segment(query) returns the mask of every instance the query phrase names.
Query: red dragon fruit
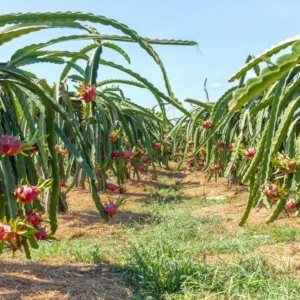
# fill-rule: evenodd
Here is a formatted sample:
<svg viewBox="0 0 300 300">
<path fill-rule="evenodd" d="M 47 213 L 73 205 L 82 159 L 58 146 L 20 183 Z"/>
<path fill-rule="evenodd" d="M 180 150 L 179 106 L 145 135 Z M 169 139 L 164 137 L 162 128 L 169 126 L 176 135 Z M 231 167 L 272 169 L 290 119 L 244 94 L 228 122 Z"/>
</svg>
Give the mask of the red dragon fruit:
<svg viewBox="0 0 300 300">
<path fill-rule="evenodd" d="M 269 199 L 276 200 L 280 199 L 280 194 L 278 186 L 275 184 L 267 184 L 264 189 L 265 194 Z"/>
<path fill-rule="evenodd" d="M 123 153 L 123 158 L 126 160 L 131 160 L 134 156 L 133 152 L 130 150 L 125 150 Z"/>
<path fill-rule="evenodd" d="M 18 201 L 22 203 L 26 203 L 37 200 L 39 195 L 39 189 L 37 186 L 25 185 L 18 185 L 15 190 L 14 192 L 14 196 L 16 197 Z"/>
<path fill-rule="evenodd" d="M 155 143 L 153 146 L 155 149 L 160 150 L 161 148 L 161 143 Z"/>
<path fill-rule="evenodd" d="M 126 193 L 126 188 L 124 187 L 120 187 L 119 190 L 119 194 L 123 195 L 124 194 Z"/>
<path fill-rule="evenodd" d="M 211 121 L 204 121 L 203 124 L 203 126 L 205 130 L 209 130 L 212 129 L 213 125 Z"/>
<path fill-rule="evenodd" d="M 119 151 L 115 150 L 116 151 L 112 151 L 111 156 L 112 158 L 117 159 L 121 156 L 120 155 Z"/>
<path fill-rule="evenodd" d="M 290 199 L 290 200 L 286 202 L 285 206 L 286 210 L 290 212 L 294 212 L 298 209 L 297 206 L 296 201 L 294 199 Z"/>
<path fill-rule="evenodd" d="M 218 173 L 220 169 L 220 166 L 217 164 L 216 164 L 212 166 L 211 165 L 211 169 L 212 173 Z"/>
<path fill-rule="evenodd" d="M 233 151 L 234 149 L 234 144 L 233 143 L 229 143 L 227 146 L 229 151 Z"/>
<path fill-rule="evenodd" d="M 107 183 L 106 188 L 108 191 L 112 192 L 116 191 L 118 187 L 114 184 L 110 183 Z"/>
<path fill-rule="evenodd" d="M 200 170 L 201 169 L 203 169 L 205 165 L 205 161 L 203 160 L 202 159 L 199 163 Z"/>
<path fill-rule="evenodd" d="M 234 163 L 231 167 L 231 171 L 236 171 L 237 168 L 235 164 Z"/>
<path fill-rule="evenodd" d="M 83 100 L 87 103 L 89 103 L 94 100 L 95 100 L 97 96 L 97 92 L 95 87 L 87 85 L 83 85 L 79 90 L 79 92 L 77 96 L 82 100 Z"/>
<path fill-rule="evenodd" d="M 256 148 L 255 147 L 252 147 L 248 148 L 248 150 L 246 150 L 245 154 L 249 160 L 252 160 L 256 152 Z"/>
<path fill-rule="evenodd" d="M 37 232 L 34 233 L 34 237 L 38 240 L 46 240 L 47 238 L 47 234 L 45 228 L 39 227 L 38 229 L 37 227 Z"/>
<path fill-rule="evenodd" d="M 33 227 L 37 227 L 40 223 L 42 219 L 42 218 L 40 213 L 35 211 L 32 211 L 27 214 L 27 219 L 28 223 L 30 223 Z"/>
<path fill-rule="evenodd" d="M 55 145 L 55 150 L 57 154 L 60 154 L 61 150 L 60 151 L 60 146 L 59 145 Z"/>
<path fill-rule="evenodd" d="M 225 148 L 225 143 L 223 141 L 219 141 L 221 142 L 218 142 L 217 147 L 218 150 L 224 150 Z"/>
<path fill-rule="evenodd" d="M 115 145 L 117 143 L 118 139 L 118 137 L 116 133 L 114 132 L 113 132 L 109 134 L 109 140 L 111 140 Z"/>
<path fill-rule="evenodd" d="M 118 206 L 117 204 L 109 203 L 111 204 L 107 204 L 104 209 L 104 212 L 111 217 L 112 217 L 118 213 Z"/>
<path fill-rule="evenodd" d="M 149 161 L 151 161 L 149 156 L 144 156 L 142 160 L 144 164 L 147 164 L 151 162 Z"/>
<path fill-rule="evenodd" d="M 12 136 L 5 135 L 0 138 L 1 149 L 1 153 L 5 155 L 11 156 L 15 156 L 20 153 L 22 152 L 23 148 L 19 139 L 13 136 Z"/>
<path fill-rule="evenodd" d="M 66 188 L 67 186 L 64 180 L 61 180 L 60 183 L 60 187 L 62 188 Z"/>
<path fill-rule="evenodd" d="M 61 153 L 63 156 L 67 156 L 69 153 L 68 149 L 64 148 L 66 149 L 63 149 Z"/>
<path fill-rule="evenodd" d="M 55 148 L 55 150 L 58 155 L 67 156 L 69 153 L 68 149 L 65 148 L 65 149 L 58 145 L 56 145 Z"/>
<path fill-rule="evenodd" d="M 1 240 L 8 241 L 13 237 L 13 234 L 11 226 L 7 224 L 0 223 L 0 242 Z"/>
<path fill-rule="evenodd" d="M 145 171 L 145 168 L 143 164 L 141 164 L 138 166 L 138 170 L 141 172 Z"/>
<path fill-rule="evenodd" d="M 188 162 L 189 164 L 193 164 L 195 160 L 195 157 L 194 156 L 190 156 L 188 159 Z"/>
<path fill-rule="evenodd" d="M 283 165 L 280 169 L 281 172 L 286 174 L 293 173 L 294 173 L 297 167 L 297 162 L 294 160 L 293 160 L 287 156 L 283 156 L 281 160 L 282 165 Z"/>
</svg>

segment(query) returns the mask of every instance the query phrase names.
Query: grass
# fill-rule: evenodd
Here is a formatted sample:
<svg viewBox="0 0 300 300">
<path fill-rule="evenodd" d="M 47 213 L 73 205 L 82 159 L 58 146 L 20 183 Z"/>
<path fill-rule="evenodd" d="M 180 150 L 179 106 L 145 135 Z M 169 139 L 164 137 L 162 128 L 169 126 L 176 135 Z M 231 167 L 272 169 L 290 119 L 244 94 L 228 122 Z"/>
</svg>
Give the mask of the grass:
<svg viewBox="0 0 300 300">
<path fill-rule="evenodd" d="M 176 184 L 167 188 L 162 188 L 158 189 L 153 192 L 150 193 L 150 199 L 154 199 L 155 200 L 159 203 L 169 203 L 169 202 L 178 204 L 180 201 L 184 199 L 184 197 L 180 191 L 183 187 L 181 184 Z"/>
<path fill-rule="evenodd" d="M 182 249 L 176 249 L 173 244 L 157 242 L 154 247 L 136 248 L 132 251 L 131 260 L 128 261 L 128 266 L 127 281 L 137 289 L 137 294 L 136 299 L 144 299 L 144 297 L 149 297 L 146 299 L 158 299 L 162 297 L 166 299 L 202 299 L 205 297 L 217 297 L 223 299 L 297 299 L 300 291 L 300 284 L 292 278 L 282 276 L 265 260 L 261 258 L 253 258 L 232 263 L 224 264 L 211 263 L 195 261 Z"/>
<path fill-rule="evenodd" d="M 83 262 L 97 264 L 104 258 L 102 251 L 99 244 L 95 240 L 83 239 L 79 239 L 74 241 L 50 242 L 52 243 L 44 242 L 40 243 L 40 246 L 38 250 L 32 251 L 32 259 L 35 261 L 49 259 L 56 259 L 60 260 L 65 259 L 70 262 Z"/>
</svg>

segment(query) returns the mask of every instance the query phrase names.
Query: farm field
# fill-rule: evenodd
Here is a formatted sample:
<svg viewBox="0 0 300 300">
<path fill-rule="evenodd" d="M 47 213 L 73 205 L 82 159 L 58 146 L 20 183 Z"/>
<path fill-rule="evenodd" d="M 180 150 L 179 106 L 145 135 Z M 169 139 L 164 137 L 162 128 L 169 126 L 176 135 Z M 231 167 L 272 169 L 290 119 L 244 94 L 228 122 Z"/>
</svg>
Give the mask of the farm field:
<svg viewBox="0 0 300 300">
<path fill-rule="evenodd" d="M 0 291 L 0 299 L 230 299 L 297 299 L 300 292 L 299 272 L 300 268 L 300 244 L 299 219 L 281 215 L 277 222 L 268 225 L 264 223 L 270 211 L 264 208 L 251 213 L 246 227 L 242 228 L 237 225 L 243 212 L 247 197 L 247 187 L 235 185 L 229 187 L 227 179 L 219 178 L 218 182 L 205 182 L 205 173 L 184 168 L 181 172 L 159 169 L 157 180 L 152 180 L 152 171 L 141 175 L 141 181 L 131 180 L 127 183 L 128 191 L 125 205 L 120 208 L 121 212 L 109 223 L 100 220 L 91 197 L 87 191 L 76 189 L 68 194 L 69 212 L 58 216 L 59 229 L 56 235 L 58 242 L 41 242 L 39 250 L 32 250 L 32 261 L 26 261 L 21 252 L 13 259 L 8 256 L 2 257 L 0 264 L 2 272 Z M 107 194 L 102 196 L 104 204 L 107 199 Z"/>
<path fill-rule="evenodd" d="M 74 12 L 62 1 L 39 2 L 32 0 L 42 12 L 31 12 L 19 1 L 21 13 L 0 11 L 0 45 L 3 56 L 0 68 L 0 300 L 41 299 L 100 299 L 165 300 L 232 299 L 287 300 L 300 298 L 300 36 L 295 34 L 296 23 L 290 13 L 300 9 L 300 4 L 277 6 L 273 3 L 262 5 L 257 0 L 249 7 L 236 0 L 236 5 L 216 10 L 213 1 L 169 0 L 150 7 L 150 1 L 141 1 L 139 10 L 129 1 L 114 0 L 115 7 L 108 1 L 97 6 L 94 0 L 86 0 L 84 4 L 94 13 L 81 12 L 81 2 L 73 0 Z M 272 24 L 282 24 L 281 13 L 289 20 L 275 32 Z M 250 27 L 247 20 L 255 15 L 255 20 Z"/>
</svg>

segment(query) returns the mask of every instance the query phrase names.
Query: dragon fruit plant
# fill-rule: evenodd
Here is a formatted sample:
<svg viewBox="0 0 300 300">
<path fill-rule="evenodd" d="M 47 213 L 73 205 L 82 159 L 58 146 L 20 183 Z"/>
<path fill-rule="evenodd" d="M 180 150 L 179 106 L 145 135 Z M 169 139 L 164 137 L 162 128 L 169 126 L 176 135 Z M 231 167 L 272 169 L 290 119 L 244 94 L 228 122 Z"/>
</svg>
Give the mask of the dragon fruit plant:
<svg viewBox="0 0 300 300">
<path fill-rule="evenodd" d="M 229 78 L 229 82 L 238 82 L 229 89 L 215 102 L 210 102 L 208 97 L 206 102 L 190 99 L 185 100 L 193 106 L 190 112 L 177 120 L 169 135 L 175 142 L 174 149 L 183 147 L 185 152 L 190 150 L 184 139 L 191 136 L 194 142 L 193 151 L 195 157 L 202 154 L 202 149 L 206 149 L 206 154 L 199 158 L 204 160 L 205 164 L 201 163 L 201 169 L 209 174 L 208 179 L 219 170 L 214 166 L 219 164 L 225 177 L 230 176 L 231 180 L 235 180 L 240 184 L 249 186 L 249 195 L 239 225 L 244 226 L 253 208 L 258 207 L 262 200 L 267 208 L 271 207 L 270 214 L 266 221 L 268 223 L 275 221 L 284 209 L 292 211 L 296 209 L 298 198 L 290 203 L 289 194 L 298 192 L 300 185 L 300 129 L 299 116 L 300 98 L 297 91 L 299 72 L 298 66 L 300 58 L 300 43 L 298 38 L 291 38 L 272 47 L 256 57 L 249 56 L 242 68 Z M 268 61 L 268 65 L 261 69 L 261 63 Z M 247 79 L 250 73 L 255 74 L 252 78 Z M 220 140 L 224 142 L 227 146 L 220 144 Z"/>
<path fill-rule="evenodd" d="M 42 13 L 10 14 L 0 15 L 0 25 L 6 34 L 0 45 L 30 33 L 58 27 L 62 30 L 73 28 L 82 31 L 82 35 L 68 35 L 43 43 L 30 44 L 31 38 L 26 39 L 29 43 L 26 47 L 12 52 L 10 59 L 0 65 L 1 78 L 0 113 L 0 248 L 15 251 L 21 248 L 30 258 L 30 247 L 37 248 L 39 241 L 51 239 L 58 227 L 57 213 L 66 201 L 66 194 L 74 187 L 87 185 L 100 216 L 107 221 L 114 212 L 107 213 L 99 195 L 99 188 L 105 189 L 111 183 L 110 172 L 117 177 L 116 192 L 121 191 L 127 167 L 133 161 L 132 170 L 139 176 L 138 166 L 152 165 L 155 171 L 155 164 L 167 165 L 170 155 L 162 150 L 167 149 L 170 153 L 171 143 L 167 145 L 166 135 L 161 135 L 164 131 L 168 132 L 172 127 L 167 120 L 165 104 L 172 105 L 184 113 L 188 113 L 176 99 L 163 64 L 159 56 L 153 48 L 151 44 L 194 46 L 196 42 L 175 40 L 144 39 L 133 30 L 118 21 L 95 15 L 76 12 L 60 12 L 58 13 Z M 106 51 L 114 51 L 130 63 L 130 58 L 119 44 L 123 42 L 135 42 L 151 57 L 162 73 L 166 91 L 161 91 L 141 75 L 124 66 L 105 60 Z M 123 91 L 115 86 L 125 81 L 120 79 L 98 78 L 98 69 L 100 64 L 123 72 L 135 78 L 124 82 L 138 88 L 146 88 L 158 102 L 162 112 L 155 112 L 146 109 L 125 97 Z M 51 86 L 46 79 L 37 78 L 29 69 L 31 64 L 52 63 L 63 65 L 63 71 L 56 77 L 60 80 Z M 91 43 L 77 52 L 72 52 L 54 49 L 58 42 L 79 41 L 80 39 Z M 106 25 L 120 31 L 118 45 L 114 45 L 115 35 L 107 34 L 105 40 L 101 38 Z M 143 156 L 135 155 L 134 149 L 144 147 Z M 153 143 L 161 143 L 161 150 L 153 148 Z M 145 153 L 149 157 L 146 162 L 141 161 Z M 101 24 L 101 35 L 95 28 Z M 87 21 L 93 23 L 93 27 L 86 26 Z M 85 71 L 82 67 L 82 60 L 86 64 Z M 133 154 L 125 154 L 125 150 L 132 151 Z M 49 221 L 49 225 L 45 227 L 45 220 Z M 101 170 L 96 170 L 96 166 L 101 166 Z M 40 213 L 46 211 L 41 219 Z M 45 48 L 50 43 L 51 49 Z M 73 82 L 76 82 L 75 92 Z"/>
</svg>

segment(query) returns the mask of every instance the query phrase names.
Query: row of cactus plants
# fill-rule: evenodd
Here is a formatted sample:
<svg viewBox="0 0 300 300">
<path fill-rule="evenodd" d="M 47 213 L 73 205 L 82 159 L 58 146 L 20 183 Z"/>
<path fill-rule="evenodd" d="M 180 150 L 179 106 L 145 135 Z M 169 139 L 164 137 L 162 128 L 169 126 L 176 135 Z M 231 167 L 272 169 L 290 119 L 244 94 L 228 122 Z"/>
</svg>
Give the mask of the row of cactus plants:
<svg viewBox="0 0 300 300">
<path fill-rule="evenodd" d="M 9 61 L 0 64 L 0 150 L 0 254 L 6 247 L 14 252 L 21 248 L 30 259 L 30 247 L 37 248 L 39 240 L 52 240 L 57 228 L 57 211 L 67 211 L 66 195 L 75 185 L 87 183 L 99 214 L 107 221 L 117 213 L 126 189 L 125 182 L 132 172 L 137 176 L 151 165 L 155 169 L 155 164 L 167 165 L 170 146 L 164 139 L 164 130 L 173 126 L 166 116 L 166 104 L 171 105 L 188 114 L 173 94 L 164 65 L 151 44 L 191 46 L 196 42 L 173 40 L 163 40 L 143 38 L 127 26 L 114 20 L 91 14 L 62 12 L 57 13 L 35 13 L 0 15 L 0 45 L 30 33 L 55 28 L 83 30 L 83 34 L 63 36 L 41 43 L 28 45 L 14 52 Z M 126 67 L 103 59 L 106 51 L 116 51 L 130 64 L 130 57 L 118 44 L 122 42 L 127 43 L 136 43 L 151 56 L 162 72 L 167 94 L 161 91 L 141 75 Z M 160 108 L 160 112 L 142 107 L 126 98 L 120 86 L 128 85 L 147 90 L 155 97 Z M 40 79 L 28 70 L 32 64 L 51 63 L 62 65 L 63 69 L 56 83 L 52 86 L 44 79 Z M 102 65 L 116 69 L 134 78 L 129 80 L 121 79 L 98 80 Z M 48 50 L 59 43 L 69 41 L 91 41 L 82 50 L 75 52 L 60 50 Z M 94 28 L 89 25 L 82 25 L 82 21 L 104 26 L 112 26 L 124 35 L 111 35 L 101 34 Z M 116 202 L 105 205 L 101 203 L 99 191 L 107 191 L 111 192 L 118 191 L 121 195 Z M 117 182 L 110 182 L 109 173 L 117 177 Z"/>
<path fill-rule="evenodd" d="M 183 137 L 190 142 L 184 148 L 183 162 L 184 159 L 207 172 L 208 179 L 220 176 L 230 176 L 239 183 L 249 185 L 249 196 L 244 213 L 239 223 L 242 227 L 247 220 L 252 208 L 265 206 L 273 208 L 266 223 L 273 222 L 284 209 L 288 213 L 299 213 L 300 163 L 300 71 L 299 63 L 300 57 L 300 39 L 296 37 L 285 41 L 273 47 L 257 57 L 249 56 L 244 67 L 230 78 L 230 82 L 238 82 L 215 102 L 203 102 L 191 99 L 185 100 L 194 106 L 190 114 L 179 119 L 169 135 L 175 142 L 174 149 L 178 149 L 178 145 L 182 145 Z M 246 80 L 247 71 L 254 71 L 256 77 Z M 274 62 L 273 56 L 283 50 L 290 53 L 279 56 Z M 268 65 L 261 70 L 262 64 Z"/>
</svg>

